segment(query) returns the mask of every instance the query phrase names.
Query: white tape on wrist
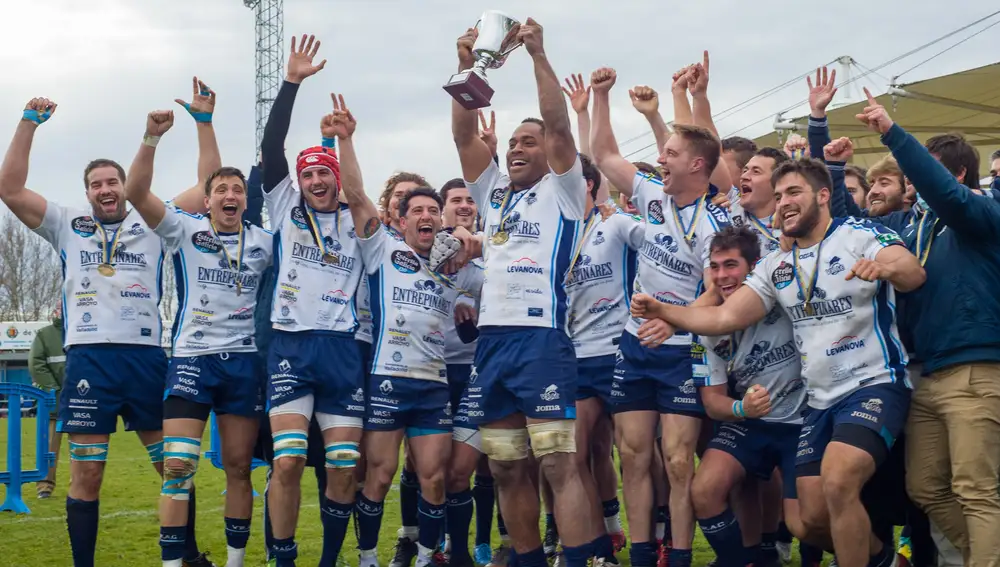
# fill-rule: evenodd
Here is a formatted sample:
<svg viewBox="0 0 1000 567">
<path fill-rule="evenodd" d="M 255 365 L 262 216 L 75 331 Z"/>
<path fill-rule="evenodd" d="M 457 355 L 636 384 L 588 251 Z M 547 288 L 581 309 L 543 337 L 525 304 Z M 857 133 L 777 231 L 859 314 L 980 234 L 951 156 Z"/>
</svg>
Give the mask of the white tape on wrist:
<svg viewBox="0 0 1000 567">
<path fill-rule="evenodd" d="M 157 146 L 160 140 L 160 136 L 156 136 L 144 135 L 143 140 L 143 144 L 154 148 Z"/>
</svg>

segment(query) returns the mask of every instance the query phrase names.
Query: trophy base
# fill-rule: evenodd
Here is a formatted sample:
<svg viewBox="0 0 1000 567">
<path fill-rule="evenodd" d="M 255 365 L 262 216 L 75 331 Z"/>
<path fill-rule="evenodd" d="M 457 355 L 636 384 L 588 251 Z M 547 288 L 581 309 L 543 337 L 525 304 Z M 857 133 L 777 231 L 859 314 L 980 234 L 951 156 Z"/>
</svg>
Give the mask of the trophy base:
<svg viewBox="0 0 1000 567">
<path fill-rule="evenodd" d="M 452 76 L 450 80 L 443 88 L 464 108 L 470 110 L 476 110 L 490 106 L 490 101 L 495 91 L 489 85 L 483 76 L 470 70 Z"/>
</svg>

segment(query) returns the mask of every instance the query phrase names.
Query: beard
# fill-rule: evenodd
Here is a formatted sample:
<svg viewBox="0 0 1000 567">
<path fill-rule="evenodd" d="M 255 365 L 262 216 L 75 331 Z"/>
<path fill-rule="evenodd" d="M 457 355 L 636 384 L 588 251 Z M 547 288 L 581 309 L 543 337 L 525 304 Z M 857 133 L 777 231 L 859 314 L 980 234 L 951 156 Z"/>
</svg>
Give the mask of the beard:
<svg viewBox="0 0 1000 567">
<path fill-rule="evenodd" d="M 814 200 L 807 209 L 801 211 L 799 220 L 792 229 L 783 228 L 783 234 L 795 238 L 800 238 L 808 235 L 815 227 L 819 221 L 819 208 L 818 203 Z"/>
</svg>

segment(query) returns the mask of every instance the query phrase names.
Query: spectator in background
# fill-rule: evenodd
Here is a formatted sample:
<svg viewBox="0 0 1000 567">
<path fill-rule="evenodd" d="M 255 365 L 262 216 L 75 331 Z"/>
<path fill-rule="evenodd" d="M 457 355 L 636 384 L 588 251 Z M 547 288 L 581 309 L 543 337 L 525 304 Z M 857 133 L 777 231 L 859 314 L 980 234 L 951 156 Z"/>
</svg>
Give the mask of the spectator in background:
<svg viewBox="0 0 1000 567">
<path fill-rule="evenodd" d="M 996 189 L 1000 189 L 998 185 L 998 178 L 1000 178 L 1000 150 L 993 152 L 990 158 L 990 175 L 992 179 L 992 188 Z"/>
<path fill-rule="evenodd" d="M 887 155 L 870 167 L 867 172 L 867 179 L 870 185 L 870 191 L 867 197 L 869 216 L 876 217 L 886 215 L 893 211 L 904 210 L 904 198 L 906 191 L 906 186 L 903 173 L 893 155 Z"/>
<path fill-rule="evenodd" d="M 721 140 L 722 150 L 721 158 L 728 168 L 730 172 L 731 179 L 735 181 L 739 179 L 745 166 L 758 150 L 756 144 L 751 140 L 741 137 L 733 136 Z M 720 188 L 721 191 L 726 191 L 726 188 Z"/>
<path fill-rule="evenodd" d="M 29 370 L 34 386 L 44 390 L 54 390 L 58 401 L 63 384 L 66 357 L 63 348 L 63 328 L 62 305 L 58 303 L 51 313 L 52 324 L 41 329 L 37 333 L 30 349 Z M 55 489 L 56 469 L 62 438 L 61 432 L 56 432 L 57 412 L 53 411 L 49 417 L 49 451 L 54 453 L 55 457 L 46 479 L 36 483 L 38 499 L 49 498 Z"/>
<path fill-rule="evenodd" d="M 848 165 L 844 167 L 845 183 L 848 193 L 860 209 L 866 208 L 867 199 L 871 186 L 867 179 L 867 172 L 864 168 L 853 165 Z"/>
</svg>

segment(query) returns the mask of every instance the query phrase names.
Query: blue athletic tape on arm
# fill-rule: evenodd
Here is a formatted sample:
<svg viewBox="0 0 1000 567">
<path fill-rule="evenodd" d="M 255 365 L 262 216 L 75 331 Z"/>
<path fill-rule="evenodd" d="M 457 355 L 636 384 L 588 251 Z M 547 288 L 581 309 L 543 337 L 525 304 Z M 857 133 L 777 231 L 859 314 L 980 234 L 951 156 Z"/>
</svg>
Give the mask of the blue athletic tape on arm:
<svg viewBox="0 0 1000 567">
<path fill-rule="evenodd" d="M 208 112 L 200 112 L 192 111 L 191 107 L 189 103 L 184 103 L 184 107 L 194 119 L 196 122 L 203 123 L 212 123 L 212 113 Z"/>
<path fill-rule="evenodd" d="M 322 147 L 333 149 L 336 149 L 336 139 L 334 138 L 322 137 Z"/>
<path fill-rule="evenodd" d="M 51 111 L 46 110 L 40 113 L 36 110 L 31 109 L 27 109 L 23 111 L 23 119 L 28 120 L 36 124 L 36 125 L 40 125 L 49 119 L 51 115 Z"/>
</svg>

